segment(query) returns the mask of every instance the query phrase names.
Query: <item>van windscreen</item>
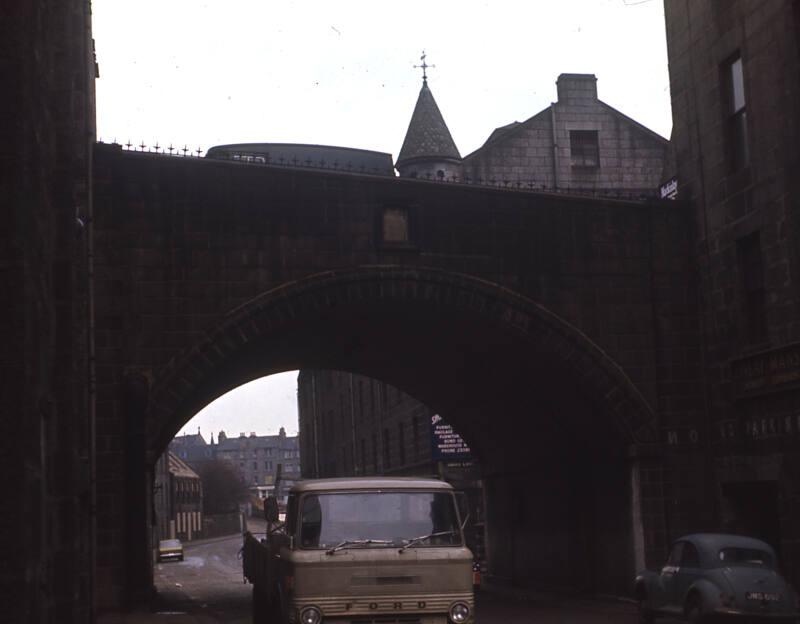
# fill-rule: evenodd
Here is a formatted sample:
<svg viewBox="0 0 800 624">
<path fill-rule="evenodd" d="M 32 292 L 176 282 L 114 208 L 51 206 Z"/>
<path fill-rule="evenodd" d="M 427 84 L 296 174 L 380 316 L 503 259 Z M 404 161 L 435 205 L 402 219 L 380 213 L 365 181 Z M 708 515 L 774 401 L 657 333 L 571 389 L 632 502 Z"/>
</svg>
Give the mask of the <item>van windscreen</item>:
<svg viewBox="0 0 800 624">
<path fill-rule="evenodd" d="M 300 525 L 300 547 L 305 548 L 334 548 L 345 543 L 355 547 L 374 546 L 407 546 L 414 540 L 413 547 L 448 546 L 461 544 L 461 535 L 452 494 L 447 492 L 351 492 L 337 493 L 306 494 L 302 501 Z"/>
</svg>

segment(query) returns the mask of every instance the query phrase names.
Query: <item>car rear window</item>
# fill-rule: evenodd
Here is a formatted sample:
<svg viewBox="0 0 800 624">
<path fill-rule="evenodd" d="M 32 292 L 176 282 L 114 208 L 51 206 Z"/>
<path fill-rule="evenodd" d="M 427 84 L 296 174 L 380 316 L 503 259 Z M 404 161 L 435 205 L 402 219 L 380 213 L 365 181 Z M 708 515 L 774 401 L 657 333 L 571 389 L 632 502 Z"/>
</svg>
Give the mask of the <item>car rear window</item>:
<svg viewBox="0 0 800 624">
<path fill-rule="evenodd" d="M 165 541 L 161 541 L 160 546 L 163 548 L 175 548 L 180 546 L 180 541 L 178 540 L 163 540 Z"/>
<path fill-rule="evenodd" d="M 719 550 L 719 559 L 724 565 L 731 566 L 749 566 L 773 568 L 774 564 L 772 555 L 767 551 L 753 548 L 731 547 L 726 547 Z"/>
</svg>

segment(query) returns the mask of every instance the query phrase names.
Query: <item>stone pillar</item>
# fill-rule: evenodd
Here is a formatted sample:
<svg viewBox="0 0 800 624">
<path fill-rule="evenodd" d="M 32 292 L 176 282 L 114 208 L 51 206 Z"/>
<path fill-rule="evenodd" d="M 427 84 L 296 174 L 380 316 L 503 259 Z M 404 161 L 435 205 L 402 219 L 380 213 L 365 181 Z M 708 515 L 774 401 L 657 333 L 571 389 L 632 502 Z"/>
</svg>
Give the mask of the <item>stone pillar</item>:
<svg viewBox="0 0 800 624">
<path fill-rule="evenodd" d="M 149 397 L 149 380 L 142 373 L 135 372 L 126 374 L 124 388 L 124 453 L 125 457 L 124 474 L 126 508 L 124 557 L 126 586 L 125 599 L 128 607 L 145 604 L 151 596 L 153 584 L 151 531 L 153 474 L 146 461 L 146 443 L 145 432 L 146 414 Z"/>
</svg>

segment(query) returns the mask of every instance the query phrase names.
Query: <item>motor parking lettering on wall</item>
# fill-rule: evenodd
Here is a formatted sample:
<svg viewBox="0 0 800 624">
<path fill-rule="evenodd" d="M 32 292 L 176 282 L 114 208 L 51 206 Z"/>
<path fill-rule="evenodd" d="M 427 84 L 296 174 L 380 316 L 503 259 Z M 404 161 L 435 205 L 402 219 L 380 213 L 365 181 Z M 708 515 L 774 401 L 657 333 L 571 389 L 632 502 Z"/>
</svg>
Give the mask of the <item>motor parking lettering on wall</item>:
<svg viewBox="0 0 800 624">
<path fill-rule="evenodd" d="M 800 435 L 800 414 L 781 416 L 765 417 L 749 417 L 739 421 L 731 420 L 719 422 L 717 426 L 717 432 L 720 441 L 731 441 L 739 439 L 761 439 L 794 437 Z"/>
<path fill-rule="evenodd" d="M 697 429 L 685 427 L 685 428 L 668 429 L 665 433 L 666 436 L 665 441 L 668 446 L 688 445 L 695 445 L 699 443 L 700 439 L 700 435 Z"/>
<path fill-rule="evenodd" d="M 736 360 L 731 362 L 731 376 L 734 382 L 733 386 L 736 392 L 742 396 L 758 394 L 793 385 L 800 384 L 800 342 Z"/>
</svg>

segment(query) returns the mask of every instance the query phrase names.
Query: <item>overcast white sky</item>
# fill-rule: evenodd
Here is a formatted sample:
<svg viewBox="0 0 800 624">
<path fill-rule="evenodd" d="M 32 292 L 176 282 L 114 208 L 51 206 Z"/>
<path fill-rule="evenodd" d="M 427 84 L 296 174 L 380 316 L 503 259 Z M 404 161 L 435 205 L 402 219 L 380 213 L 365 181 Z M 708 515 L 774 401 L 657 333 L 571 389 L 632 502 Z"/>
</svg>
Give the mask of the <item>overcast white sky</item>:
<svg viewBox="0 0 800 624">
<path fill-rule="evenodd" d="M 594 73 L 598 79 L 598 94 L 602 100 L 668 139 L 672 128 L 662 0 L 405 0 L 401 2 L 337 0 L 93 0 L 93 26 L 100 77 L 96 84 L 98 133 L 100 140 L 207 149 L 213 145 L 242 142 L 295 142 L 356 147 L 398 154 L 421 86 L 421 71 L 415 68 L 423 48 L 427 53 L 428 83 L 463 157 L 481 145 L 494 128 L 531 117 L 556 99 L 555 80 L 560 73 Z M 282 424 L 290 434 L 296 431 L 295 374 L 282 374 L 269 384 L 254 381 L 220 412 L 213 404 L 201 414 L 201 431 L 275 433 Z M 184 429 L 197 432 L 195 419 Z"/>
</svg>

